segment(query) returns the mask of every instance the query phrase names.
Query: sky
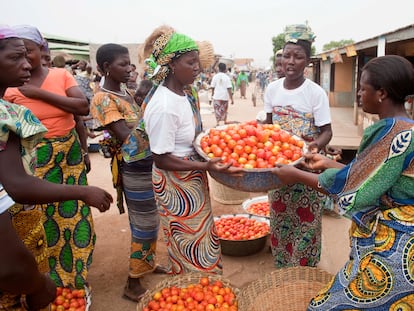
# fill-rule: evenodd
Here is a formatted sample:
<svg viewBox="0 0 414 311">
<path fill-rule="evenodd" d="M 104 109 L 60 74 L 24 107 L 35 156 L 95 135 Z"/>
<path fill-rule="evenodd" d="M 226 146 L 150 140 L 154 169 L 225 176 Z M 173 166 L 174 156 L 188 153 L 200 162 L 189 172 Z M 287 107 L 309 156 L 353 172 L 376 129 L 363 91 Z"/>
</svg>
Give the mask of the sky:
<svg viewBox="0 0 414 311">
<path fill-rule="evenodd" d="M 215 53 L 224 57 L 245 58 L 252 58 L 254 67 L 269 67 L 272 54 L 272 38 L 283 32 L 286 25 L 308 23 L 316 35 L 314 44 L 317 53 L 322 52 L 323 45 L 330 42 L 351 39 L 356 42 L 371 38 L 409 25 L 414 24 L 414 0 L 298 0 L 294 1 L 266 0 L 92 0 L 3 0 L 0 23 L 9 25 L 26 24 L 35 26 L 43 33 L 72 38 L 93 43 L 142 43 L 149 34 L 157 27 L 164 24 L 174 27 L 176 31 L 187 35 L 198 41 L 209 41 L 213 44 Z"/>
</svg>

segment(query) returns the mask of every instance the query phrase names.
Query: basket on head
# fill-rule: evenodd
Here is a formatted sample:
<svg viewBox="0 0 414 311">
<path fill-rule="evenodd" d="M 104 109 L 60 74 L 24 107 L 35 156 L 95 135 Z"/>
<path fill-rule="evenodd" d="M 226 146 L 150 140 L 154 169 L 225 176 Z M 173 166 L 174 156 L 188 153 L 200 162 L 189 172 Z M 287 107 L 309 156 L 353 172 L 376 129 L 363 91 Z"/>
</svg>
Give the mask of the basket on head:
<svg viewBox="0 0 414 311">
<path fill-rule="evenodd" d="M 199 53 L 200 63 L 203 70 L 204 70 L 212 66 L 215 60 L 214 49 L 212 43 L 211 43 L 207 41 L 198 41 L 196 42 L 199 48 Z"/>
<path fill-rule="evenodd" d="M 327 272 L 317 268 L 315 267 L 296 267 L 284 268 L 273 271 L 262 278 L 252 282 L 246 287 L 240 291 L 239 300 L 239 311 L 271 311 L 276 309 L 280 310 L 299 311 L 306 310 L 311 299 L 324 287 L 331 281 L 333 276 Z"/>
<path fill-rule="evenodd" d="M 201 278 L 208 277 L 210 283 L 217 281 L 221 281 L 224 287 L 229 287 L 236 296 L 236 300 L 238 301 L 239 289 L 231 284 L 230 281 L 224 278 L 220 275 L 215 274 L 199 273 L 193 272 L 180 275 L 171 276 L 167 276 L 164 280 L 160 281 L 156 286 L 147 292 L 139 302 L 137 306 L 137 311 L 142 311 L 147 304 L 153 299 L 155 293 L 161 292 L 163 288 L 166 288 L 174 286 L 176 287 L 183 288 L 188 286 L 192 284 L 198 284 Z"/>
</svg>

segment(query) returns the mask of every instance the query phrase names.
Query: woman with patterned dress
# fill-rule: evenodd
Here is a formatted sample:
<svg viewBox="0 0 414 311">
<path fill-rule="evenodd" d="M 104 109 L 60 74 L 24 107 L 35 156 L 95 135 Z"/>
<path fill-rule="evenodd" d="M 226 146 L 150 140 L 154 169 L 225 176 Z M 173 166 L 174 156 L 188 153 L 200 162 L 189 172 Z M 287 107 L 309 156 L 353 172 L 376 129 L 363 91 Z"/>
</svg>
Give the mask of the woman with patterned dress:
<svg viewBox="0 0 414 311">
<path fill-rule="evenodd" d="M 314 36 L 308 27 L 295 27 L 296 32 L 286 32 L 286 43 L 283 50 L 282 65 L 285 76 L 269 84 L 264 94 L 264 110 L 267 116 L 266 122 L 279 124 L 281 128 L 303 138 L 308 143 L 309 149 L 314 152 L 323 151 L 332 137 L 331 120 L 328 98 L 324 90 L 314 82 L 304 77 L 304 69 L 309 63 L 312 43 Z M 280 187 L 269 192 L 271 236 L 271 247 L 276 268 L 295 266 L 316 266 L 320 260 L 321 246 L 321 231 L 322 211 L 326 203 L 326 196 L 300 183 Z"/>
<path fill-rule="evenodd" d="M 7 87 L 16 87 L 24 84 L 29 80 L 31 67 L 26 58 L 26 49 L 24 43 L 11 28 L 1 25 L 0 30 L 0 142 L 0 244 L 2 248 L 0 259 L 0 310 L 38 310 L 47 306 L 54 298 L 56 294 L 56 286 L 48 275 L 48 252 L 43 224 L 45 219 L 43 211 L 39 207 L 32 204 L 61 200 L 67 200 L 81 198 L 92 205 L 99 206 L 104 210 L 108 209 L 112 200 L 111 196 L 103 190 L 94 187 L 59 185 L 31 176 L 36 162 L 36 145 L 42 138 L 47 130 L 35 116 L 25 107 L 12 104 L 2 99 Z"/>
<path fill-rule="evenodd" d="M 351 252 L 349 260 L 333 279 L 310 303 L 308 310 L 410 310 L 414 304 L 414 137 L 414 121 L 408 117 L 404 104 L 405 98 L 414 92 L 414 72 L 412 64 L 404 58 L 396 55 L 390 55 L 372 59 L 364 66 L 361 74 L 359 95 L 363 111 L 378 115 L 379 121 L 365 129 L 362 140 L 355 159 L 346 166 L 316 154 L 306 156 L 307 162 L 303 164 L 310 169 L 325 170 L 319 175 L 291 167 L 276 168 L 275 172 L 284 183 L 302 182 L 321 192 L 329 194 L 337 201 L 340 214 L 352 220 L 350 231 Z"/>
<path fill-rule="evenodd" d="M 222 273 L 221 250 L 213 218 L 206 171 L 210 170 L 221 171 L 231 171 L 228 165 L 219 164 L 220 159 L 214 159 L 204 163 L 194 150 L 193 143 L 195 136 L 201 131 L 202 127 L 197 95 L 194 89 L 187 87 L 192 84 L 200 71 L 200 65 L 198 47 L 194 40 L 182 34 L 172 31 L 158 35 L 152 43 L 152 53 L 146 61 L 149 67 L 149 77 L 155 84 L 144 112 L 145 129 L 148 134 L 151 149 L 154 159 L 152 179 L 169 257 L 169 272 L 173 274 L 180 274 L 190 272 Z"/>
<path fill-rule="evenodd" d="M 137 128 L 142 117 L 142 111 L 135 101 L 133 96 L 128 89 L 122 90 L 121 84 L 127 82 L 131 72 L 131 67 L 129 53 L 126 47 L 115 44 L 105 44 L 98 49 L 96 56 L 97 63 L 106 76 L 105 81 L 99 92 L 95 94 L 92 100 L 91 112 L 98 124 L 108 130 L 111 137 L 108 141 L 112 155 L 111 165 L 114 184 L 118 194 L 117 203 L 122 214 L 124 210 L 122 198 L 125 197 L 127 206 L 131 232 L 131 248 L 129 262 L 129 274 L 123 293 L 124 297 L 134 301 L 139 301 L 146 291 L 139 280 L 145 275 L 152 272 L 163 272 L 162 267 L 155 265 L 156 253 L 156 246 L 159 228 L 159 217 L 152 187 L 152 167 L 153 161 L 149 148 L 141 153 L 137 148 L 136 142 L 138 142 L 140 132 Z"/>
<path fill-rule="evenodd" d="M 73 77 L 67 70 L 59 68 L 49 68 L 42 66 L 40 59 L 44 41 L 40 33 L 36 28 L 29 26 L 17 26 L 13 28 L 24 41 L 27 51 L 28 60 L 32 67 L 30 81 L 22 87 L 16 88 L 10 88 L 6 91 L 5 99 L 16 104 L 24 106 L 31 110 L 48 130 L 41 142 L 37 146 L 37 160 L 35 172 L 35 176 L 58 184 L 77 185 L 86 185 L 87 181 L 85 164 L 91 164 L 87 155 L 86 134 L 80 115 L 87 115 L 89 110 L 88 102 Z M 51 276 L 58 286 L 84 288 L 92 258 L 96 238 L 94 230 L 91 208 L 81 200 L 69 200 L 62 202 L 55 202 L 42 205 L 46 218 L 44 223 L 49 251 L 49 265 Z M 75 130 L 82 125 L 83 130 Z"/>
</svg>

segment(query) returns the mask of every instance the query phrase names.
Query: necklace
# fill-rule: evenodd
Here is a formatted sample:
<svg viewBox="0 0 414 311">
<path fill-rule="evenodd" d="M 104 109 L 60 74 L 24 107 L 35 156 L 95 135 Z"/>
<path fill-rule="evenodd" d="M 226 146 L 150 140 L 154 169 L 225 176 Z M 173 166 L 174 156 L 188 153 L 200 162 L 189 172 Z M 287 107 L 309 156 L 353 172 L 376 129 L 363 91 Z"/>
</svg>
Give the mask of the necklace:
<svg viewBox="0 0 414 311">
<path fill-rule="evenodd" d="M 113 93 L 112 94 L 120 96 L 125 97 L 127 94 L 125 90 L 123 90 L 123 93 L 118 92 L 109 90 L 103 87 L 101 87 L 101 90 L 105 91 L 109 93 Z"/>
</svg>

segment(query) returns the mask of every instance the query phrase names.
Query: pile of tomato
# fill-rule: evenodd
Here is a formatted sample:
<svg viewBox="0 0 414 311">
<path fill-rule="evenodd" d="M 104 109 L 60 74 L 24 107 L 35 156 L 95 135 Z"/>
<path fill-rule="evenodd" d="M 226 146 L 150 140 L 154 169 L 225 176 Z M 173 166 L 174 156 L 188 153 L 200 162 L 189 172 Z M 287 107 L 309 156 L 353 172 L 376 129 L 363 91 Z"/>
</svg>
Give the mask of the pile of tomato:
<svg viewBox="0 0 414 311">
<path fill-rule="evenodd" d="M 54 301 L 51 305 L 51 310 L 54 311 L 86 311 L 86 297 L 85 299 L 86 294 L 84 289 L 72 289 L 65 287 L 57 287 L 56 292 L 56 297 Z"/>
<path fill-rule="evenodd" d="M 174 286 L 165 288 L 153 294 L 152 298 L 143 309 L 143 311 L 151 311 L 155 310 L 160 311 L 167 311 L 201 310 L 206 311 L 212 310 L 215 311 L 234 311 L 238 310 L 236 296 L 232 289 L 224 285 L 222 281 L 218 280 L 212 281 L 207 277 L 201 277 L 198 283 L 188 285 L 185 287 L 178 287 Z"/>
<path fill-rule="evenodd" d="M 244 123 L 227 125 L 225 128 L 221 129 L 214 128 L 210 129 L 208 134 L 200 139 L 200 148 L 209 158 L 220 157 L 224 163 L 232 163 L 233 166 L 250 169 L 255 168 L 270 168 L 275 166 L 275 164 L 289 164 L 297 160 L 302 156 L 303 152 L 304 141 L 281 129 L 278 124 L 258 124 L 256 120 Z"/>
<path fill-rule="evenodd" d="M 250 204 L 246 209 L 247 212 L 254 215 L 269 217 L 270 215 L 270 206 L 268 201 L 264 201 L 262 202 L 258 202 Z"/>
<path fill-rule="evenodd" d="M 230 217 L 222 217 L 214 221 L 217 229 L 218 235 L 220 239 L 233 240 L 250 240 L 259 238 L 265 236 L 269 233 L 270 229 L 269 225 L 265 222 L 259 221 L 255 219 L 244 216 L 234 216 Z"/>
</svg>

